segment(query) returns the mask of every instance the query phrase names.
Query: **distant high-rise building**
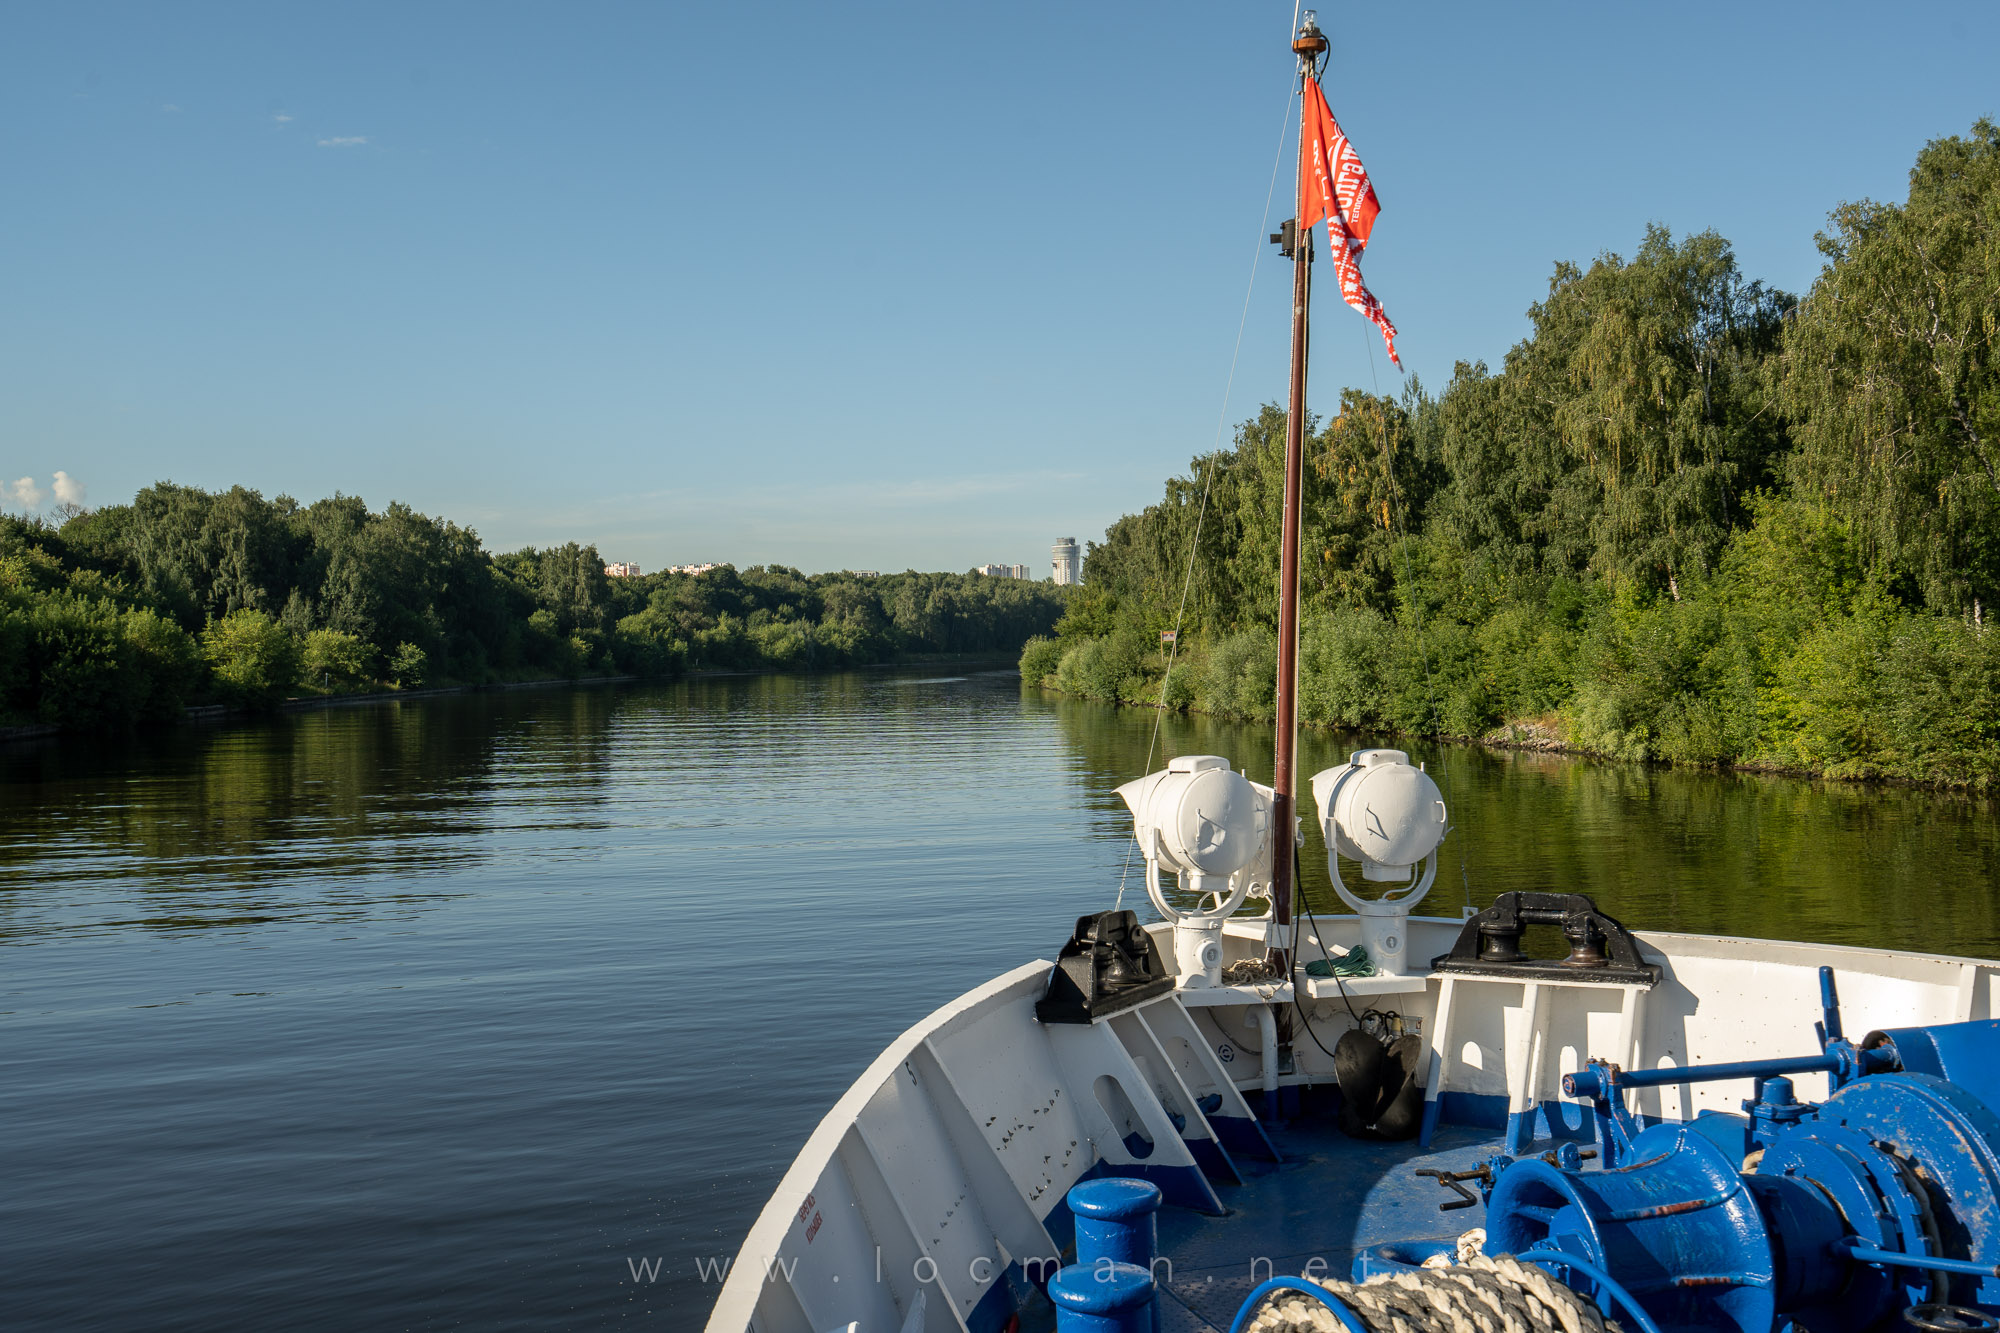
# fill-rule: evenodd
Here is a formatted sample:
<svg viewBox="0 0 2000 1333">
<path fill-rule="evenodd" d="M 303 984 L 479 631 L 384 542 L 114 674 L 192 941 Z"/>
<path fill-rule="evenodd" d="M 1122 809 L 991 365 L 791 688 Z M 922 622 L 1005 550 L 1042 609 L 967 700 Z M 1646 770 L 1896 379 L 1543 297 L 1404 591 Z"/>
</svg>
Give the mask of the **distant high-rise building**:
<svg viewBox="0 0 2000 1333">
<path fill-rule="evenodd" d="M 995 564 L 988 564 L 976 568 L 975 572 L 988 577 L 1027 579 L 1032 577 L 1030 566 L 1018 564 L 1011 565 Z"/>
<path fill-rule="evenodd" d="M 614 562 L 605 564 L 605 572 L 607 576 L 616 577 L 638 577 L 641 573 L 640 567 L 635 564 L 623 562 Z"/>
<path fill-rule="evenodd" d="M 1053 582 L 1058 585 L 1069 585 L 1080 584 L 1082 579 L 1081 555 L 1077 540 L 1073 537 L 1065 537 L 1053 544 Z"/>
<path fill-rule="evenodd" d="M 1023 580 L 1030 579 L 1032 575 L 1030 567 L 1024 564 L 1017 564 L 1009 567 L 1010 577 Z"/>
</svg>

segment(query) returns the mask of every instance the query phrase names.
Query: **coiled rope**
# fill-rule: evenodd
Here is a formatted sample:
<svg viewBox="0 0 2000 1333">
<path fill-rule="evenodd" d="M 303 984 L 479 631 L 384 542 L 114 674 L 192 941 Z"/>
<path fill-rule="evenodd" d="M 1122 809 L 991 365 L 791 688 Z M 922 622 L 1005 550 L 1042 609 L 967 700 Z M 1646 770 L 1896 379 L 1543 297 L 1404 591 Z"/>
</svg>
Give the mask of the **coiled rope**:
<svg viewBox="0 0 2000 1333">
<path fill-rule="evenodd" d="M 1452 1265 L 1376 1277 L 1363 1284 L 1298 1278 L 1277 1278 L 1254 1291 L 1231 1333 L 1508 1333 L 1624 1333 L 1620 1323 L 1606 1318 L 1595 1303 L 1537 1267 L 1506 1256 L 1471 1255 Z"/>
</svg>

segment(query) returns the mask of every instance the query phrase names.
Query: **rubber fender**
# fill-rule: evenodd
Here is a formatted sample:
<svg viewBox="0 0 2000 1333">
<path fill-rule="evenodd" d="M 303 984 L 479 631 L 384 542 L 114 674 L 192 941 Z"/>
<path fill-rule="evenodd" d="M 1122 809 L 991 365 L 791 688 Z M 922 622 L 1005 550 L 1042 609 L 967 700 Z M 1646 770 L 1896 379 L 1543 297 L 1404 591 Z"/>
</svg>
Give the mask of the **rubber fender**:
<svg viewBox="0 0 2000 1333">
<path fill-rule="evenodd" d="M 1426 1051 L 1421 1038 L 1412 1033 L 1403 1035 L 1390 1045 L 1388 1053 L 1400 1070 L 1400 1086 L 1388 1105 L 1376 1121 L 1375 1129 L 1384 1139 L 1401 1140 L 1415 1137 L 1420 1127 L 1424 1100 L 1422 1076 Z"/>
<path fill-rule="evenodd" d="M 1392 1069 L 1386 1048 L 1377 1038 L 1356 1028 L 1345 1032 L 1337 1041 L 1333 1052 L 1335 1077 L 1343 1098 L 1341 1113 L 1342 1128 L 1351 1134 L 1375 1121 L 1393 1097 L 1394 1090 L 1391 1086 Z"/>
<path fill-rule="evenodd" d="M 1425 1050 L 1420 1037 L 1408 1033 L 1386 1047 L 1377 1039 L 1355 1028 L 1342 1035 L 1335 1048 L 1335 1073 L 1344 1098 L 1339 1117 L 1340 1128 L 1351 1137 L 1374 1140 L 1399 1140 L 1413 1137 L 1419 1129 L 1423 1103 L 1422 1072 Z"/>
</svg>

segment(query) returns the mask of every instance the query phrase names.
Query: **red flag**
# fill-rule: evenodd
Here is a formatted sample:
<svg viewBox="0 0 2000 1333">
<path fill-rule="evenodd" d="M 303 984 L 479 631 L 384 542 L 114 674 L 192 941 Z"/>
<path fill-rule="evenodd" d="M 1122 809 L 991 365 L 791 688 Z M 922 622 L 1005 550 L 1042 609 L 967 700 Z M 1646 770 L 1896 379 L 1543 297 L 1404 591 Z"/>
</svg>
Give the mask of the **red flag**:
<svg viewBox="0 0 2000 1333">
<path fill-rule="evenodd" d="M 1305 81 L 1302 127 L 1299 219 L 1302 232 L 1324 217 L 1326 222 L 1330 254 L 1345 302 L 1380 327 L 1391 361 L 1401 368 L 1394 344 L 1395 329 L 1379 302 L 1363 283 L 1359 262 L 1381 207 L 1357 153 L 1338 125 L 1316 81 L 1309 75 Z"/>
</svg>

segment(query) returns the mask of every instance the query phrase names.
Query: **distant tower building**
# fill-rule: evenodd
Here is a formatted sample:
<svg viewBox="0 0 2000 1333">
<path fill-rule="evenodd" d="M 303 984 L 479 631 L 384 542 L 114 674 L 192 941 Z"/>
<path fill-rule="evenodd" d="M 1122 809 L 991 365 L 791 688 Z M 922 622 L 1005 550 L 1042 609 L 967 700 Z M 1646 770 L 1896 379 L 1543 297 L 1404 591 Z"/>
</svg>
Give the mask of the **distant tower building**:
<svg viewBox="0 0 2000 1333">
<path fill-rule="evenodd" d="M 1030 567 L 1022 564 L 1018 564 L 1007 567 L 1008 576 L 1020 580 L 1026 580 L 1032 577 Z"/>
<path fill-rule="evenodd" d="M 605 570 L 606 575 L 612 577 L 638 577 L 641 573 L 639 566 L 626 562 L 606 563 Z"/>
<path fill-rule="evenodd" d="M 1066 537 L 1057 541 L 1053 546 L 1053 582 L 1058 585 L 1080 584 L 1082 571 L 1079 547 L 1075 537 Z"/>
</svg>

